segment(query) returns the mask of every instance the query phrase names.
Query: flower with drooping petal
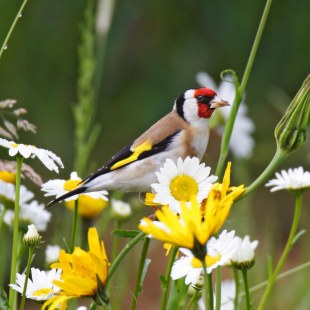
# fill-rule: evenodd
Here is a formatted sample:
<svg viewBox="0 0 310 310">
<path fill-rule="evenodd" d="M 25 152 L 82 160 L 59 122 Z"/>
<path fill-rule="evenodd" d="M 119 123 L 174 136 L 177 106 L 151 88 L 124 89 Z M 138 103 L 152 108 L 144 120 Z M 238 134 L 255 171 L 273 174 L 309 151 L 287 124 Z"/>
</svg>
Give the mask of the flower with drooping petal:
<svg viewBox="0 0 310 310">
<path fill-rule="evenodd" d="M 155 204 L 169 205 L 170 209 L 177 213 L 180 212 L 180 205 L 185 202 L 187 203 L 194 199 L 200 202 L 207 197 L 213 183 L 218 179 L 215 175 L 210 175 L 211 167 L 205 167 L 204 163 L 200 164 L 198 157 L 186 157 L 184 161 L 180 157 L 175 164 L 171 159 L 167 159 L 164 165 L 160 170 L 161 171 L 156 173 L 159 183 L 155 183 L 151 185 L 153 190 L 156 192 L 153 200 Z"/>
<path fill-rule="evenodd" d="M 47 245 L 45 252 L 45 260 L 46 264 L 50 265 L 51 264 L 57 262 L 59 259 L 60 251 L 61 249 L 59 245 Z"/>
<path fill-rule="evenodd" d="M 201 205 L 195 200 L 188 205 L 184 203 L 181 206 L 180 216 L 174 213 L 168 206 L 164 206 L 162 209 L 155 212 L 158 221 L 153 221 L 149 218 L 143 218 L 140 223 L 139 229 L 162 242 L 166 242 L 179 247 L 183 247 L 191 250 L 194 256 L 201 260 L 205 259 L 206 251 L 205 243 L 216 233 L 217 233 L 224 223 L 228 215 L 234 200 L 244 192 L 244 186 L 229 188 L 231 163 L 229 163 L 225 172 L 222 185 L 218 183 L 214 184 L 207 198 L 203 201 Z"/>
<path fill-rule="evenodd" d="M 229 147 L 233 154 L 237 158 L 249 158 L 253 155 L 254 141 L 252 134 L 255 129 L 254 123 L 247 115 L 247 107 L 245 103 L 243 98 L 238 110 L 230 141 Z M 217 91 L 218 96 L 226 100 L 231 103 L 233 102 L 235 95 L 235 88 L 233 84 L 226 81 L 222 81 L 218 88 L 214 81 L 207 73 L 203 72 L 199 72 L 196 77 L 197 83 L 204 87 L 207 86 Z M 224 119 L 223 124 L 217 127 L 218 131 L 222 134 L 224 130 L 224 126 L 229 116 L 232 105 L 216 110 L 212 119 L 217 119 L 217 115 L 220 115 Z M 225 76 L 226 80 L 228 78 Z"/>
<path fill-rule="evenodd" d="M 80 215 L 84 217 L 91 218 L 96 216 L 107 206 L 107 202 L 108 198 L 105 196 L 109 193 L 104 190 L 94 192 L 74 195 L 64 200 L 66 205 L 69 209 L 74 210 L 74 200 L 79 199 L 79 206 L 78 211 Z M 78 187 L 78 186 L 82 180 L 77 174 L 76 172 L 71 172 L 69 180 L 64 180 L 60 179 L 50 180 L 42 185 L 41 191 L 45 192 L 45 196 L 55 196 L 56 199 L 61 196 Z"/>
<path fill-rule="evenodd" d="M 231 259 L 232 264 L 238 269 L 245 269 L 245 270 L 249 269 L 254 265 L 255 261 L 255 255 L 254 251 L 258 245 L 258 241 L 256 240 L 252 242 L 250 242 L 249 236 L 245 236 L 242 240 L 240 237 L 236 237 L 237 245 L 236 251 L 235 252 Z"/>
<path fill-rule="evenodd" d="M 109 262 L 104 247 L 103 241 L 100 242 L 96 228 L 93 227 L 88 230 L 88 237 L 89 251 L 87 252 L 78 247 L 75 248 L 72 254 L 66 253 L 63 249 L 60 252 L 59 262 L 52 265 L 52 268 L 62 268 L 62 274 L 60 280 L 53 281 L 61 290 L 58 295 L 45 302 L 41 310 L 43 310 L 50 306 L 50 310 L 65 303 L 70 299 L 85 296 L 90 296 L 104 300 L 106 296 L 102 296 L 108 275 Z M 99 298 L 97 294 L 101 294 Z"/>
<path fill-rule="evenodd" d="M 11 156 L 15 156 L 18 154 L 25 158 L 27 158 L 31 157 L 32 158 L 37 157 L 49 170 L 54 171 L 58 173 L 59 171 L 58 166 L 62 168 L 64 167 L 62 162 L 60 158 L 50 151 L 44 149 L 38 148 L 32 145 L 18 144 L 13 141 L 9 141 L 5 139 L 1 138 L 0 139 L 0 146 L 2 146 L 9 149 L 9 155 Z"/>
<path fill-rule="evenodd" d="M 306 189 L 310 187 L 310 172 L 308 171 L 304 171 L 303 167 L 299 167 L 297 168 L 291 168 L 287 170 L 289 171 L 283 170 L 282 169 L 281 173 L 277 172 L 275 173 L 276 177 L 276 178 L 269 181 L 266 185 L 268 187 L 272 187 L 270 191 L 272 192 L 285 189 L 294 191 L 295 190 L 302 190 Z"/>
<path fill-rule="evenodd" d="M 224 230 L 217 239 L 213 237 L 207 242 L 206 247 L 206 252 L 205 261 L 207 268 L 207 273 L 211 273 L 214 268 L 225 265 L 229 263 L 231 258 L 235 252 L 238 245 L 238 241 L 234 237 L 235 231 L 228 232 Z M 192 252 L 187 249 L 180 248 L 180 251 L 186 256 L 182 256 L 181 258 L 174 262 L 171 273 L 171 278 L 174 280 L 185 277 L 185 284 L 196 284 L 203 272 L 202 262 L 194 256 Z"/>
<path fill-rule="evenodd" d="M 61 275 L 61 269 L 56 269 L 48 271 L 42 271 L 36 268 L 31 268 L 31 280 L 29 277 L 26 290 L 26 298 L 33 299 L 33 300 L 42 301 L 47 300 L 53 296 L 54 294 L 59 292 L 59 288 L 52 282 L 55 280 L 59 280 Z M 16 276 L 16 284 L 9 284 L 12 288 L 21 294 L 23 293 L 24 286 L 25 280 L 25 274 L 21 274 L 17 273 Z"/>
</svg>

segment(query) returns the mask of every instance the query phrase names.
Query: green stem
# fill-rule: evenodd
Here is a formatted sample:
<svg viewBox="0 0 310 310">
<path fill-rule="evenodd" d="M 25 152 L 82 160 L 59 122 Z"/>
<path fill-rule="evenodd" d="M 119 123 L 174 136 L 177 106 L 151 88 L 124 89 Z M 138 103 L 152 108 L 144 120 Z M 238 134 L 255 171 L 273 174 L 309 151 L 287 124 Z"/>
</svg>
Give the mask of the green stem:
<svg viewBox="0 0 310 310">
<path fill-rule="evenodd" d="M 161 301 L 161 310 L 165 310 L 167 308 L 168 296 L 169 289 L 170 285 L 170 276 L 173 264 L 178 251 L 178 247 L 173 246 L 170 256 L 166 272 L 165 278 L 165 282 L 163 286 L 163 293 Z"/>
<path fill-rule="evenodd" d="M 212 273 L 208 274 L 207 271 L 207 266 L 205 260 L 202 261 L 204 278 L 205 297 L 205 305 L 206 309 L 210 309 L 212 310 L 214 306 L 213 300 L 213 296 L 212 279 Z M 208 308 L 207 306 L 208 304 Z"/>
<path fill-rule="evenodd" d="M 118 252 L 119 247 L 120 237 L 119 238 L 116 234 L 113 239 L 112 250 L 112 256 L 111 254 L 112 259 L 111 259 L 113 262 L 116 257 Z M 115 222 L 115 230 L 119 230 L 121 227 L 121 222 L 117 220 Z"/>
<path fill-rule="evenodd" d="M 236 94 L 226 126 L 224 132 L 221 144 L 220 156 L 216 171 L 216 176 L 221 176 L 223 171 L 225 162 L 228 154 L 228 148 L 231 135 L 235 120 L 238 110 L 240 104 L 242 100 L 253 65 L 258 48 L 263 32 L 269 12 L 272 0 L 267 0 L 261 20 L 259 25 L 249 57 L 242 79 L 240 86 L 238 86 L 236 90 Z"/>
<path fill-rule="evenodd" d="M 72 227 L 71 233 L 70 248 L 70 253 L 73 253 L 75 245 L 76 232 L 77 228 L 78 210 L 78 200 L 77 198 L 74 202 L 74 213 Z"/>
<path fill-rule="evenodd" d="M 115 271 L 123 259 L 132 248 L 141 240 L 145 237 L 145 233 L 141 232 L 129 242 L 127 243 L 123 249 L 115 259 L 111 265 L 109 272 L 109 277 L 108 275 L 107 283 L 109 282 Z"/>
<path fill-rule="evenodd" d="M 239 295 L 240 289 L 239 276 L 238 269 L 233 267 L 234 275 L 235 285 L 236 291 L 235 290 L 234 306 L 234 310 L 237 310 L 239 307 Z"/>
<path fill-rule="evenodd" d="M 191 308 L 191 307 L 196 300 L 198 296 L 199 290 L 197 289 L 196 288 L 195 292 L 191 298 L 188 304 L 185 309 L 186 310 L 190 310 Z"/>
<path fill-rule="evenodd" d="M 251 309 L 251 304 L 250 299 L 249 288 L 248 283 L 247 270 L 242 269 L 242 273 L 243 277 L 244 285 L 246 300 L 246 309 L 249 310 Z"/>
<path fill-rule="evenodd" d="M 288 153 L 284 151 L 279 148 L 277 148 L 276 152 L 273 157 L 269 164 L 261 174 L 250 186 L 246 188 L 245 192 L 239 197 L 235 200 L 237 201 L 242 199 L 254 191 L 265 182 L 270 176 L 287 157 Z"/>
<path fill-rule="evenodd" d="M 138 297 L 140 293 L 141 287 L 141 282 L 145 265 L 146 256 L 148 251 L 150 240 L 150 238 L 146 237 L 144 241 L 140 261 L 139 268 L 138 272 L 135 286 L 134 295 L 132 299 L 131 306 L 131 310 L 132 310 L 136 309 L 137 301 Z"/>
<path fill-rule="evenodd" d="M 11 262 L 10 283 L 15 283 L 16 278 L 17 262 L 17 251 L 19 236 L 19 203 L 20 195 L 21 175 L 21 171 L 23 159 L 23 157 L 19 155 L 16 156 L 17 163 L 16 180 L 15 197 L 14 216 L 13 239 L 12 253 Z M 10 288 L 9 295 L 9 305 L 10 309 L 14 310 L 15 308 L 14 302 L 16 293 L 14 289 Z"/>
<path fill-rule="evenodd" d="M 20 309 L 23 310 L 24 310 L 26 297 L 27 286 L 29 277 L 32 260 L 33 253 L 34 251 L 34 247 L 29 247 L 28 259 L 27 263 L 25 279 L 23 291 L 21 303 Z"/>
<path fill-rule="evenodd" d="M 221 266 L 218 266 L 216 270 L 216 310 L 220 310 L 221 308 L 221 277 Z"/>
<path fill-rule="evenodd" d="M 276 280 L 279 274 L 294 243 L 294 239 L 296 234 L 296 230 L 297 230 L 300 217 L 301 210 L 302 204 L 302 195 L 301 191 L 296 191 L 295 194 L 296 195 L 295 200 L 295 208 L 293 221 L 288 239 L 286 243 L 286 245 L 279 261 L 273 273 L 270 277 L 268 281 L 268 284 L 258 307 L 258 310 L 262 310 L 266 304 L 267 300 L 270 295 Z"/>
<path fill-rule="evenodd" d="M 29 0 L 24 0 L 13 22 L 5 39 L 0 50 L 0 60 L 4 51 L 7 47 L 8 42 L 15 27 L 18 21 L 22 15 L 23 10 L 26 5 L 28 1 Z"/>
<path fill-rule="evenodd" d="M 97 304 L 98 303 L 94 302 L 90 305 L 89 310 L 96 310 L 97 308 Z"/>
</svg>

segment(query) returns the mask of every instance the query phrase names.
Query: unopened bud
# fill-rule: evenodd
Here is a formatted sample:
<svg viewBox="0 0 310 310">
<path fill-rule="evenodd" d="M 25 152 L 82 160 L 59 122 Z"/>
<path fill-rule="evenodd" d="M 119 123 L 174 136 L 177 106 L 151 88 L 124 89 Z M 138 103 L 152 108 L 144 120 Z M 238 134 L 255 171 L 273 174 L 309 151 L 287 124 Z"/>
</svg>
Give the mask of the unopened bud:
<svg viewBox="0 0 310 310">
<path fill-rule="evenodd" d="M 287 110 L 285 114 L 282 118 L 278 124 L 275 129 L 275 136 L 277 143 L 278 147 L 282 150 L 287 152 L 291 152 L 295 150 L 303 144 L 306 138 L 306 133 L 310 120 L 310 74 L 304 82 L 302 86 L 292 101 Z"/>
<path fill-rule="evenodd" d="M 37 248 L 40 246 L 41 240 L 42 237 L 39 234 L 35 225 L 31 224 L 32 225 L 28 225 L 28 230 L 26 234 L 24 235 L 23 240 L 27 247 L 32 248 Z"/>
</svg>

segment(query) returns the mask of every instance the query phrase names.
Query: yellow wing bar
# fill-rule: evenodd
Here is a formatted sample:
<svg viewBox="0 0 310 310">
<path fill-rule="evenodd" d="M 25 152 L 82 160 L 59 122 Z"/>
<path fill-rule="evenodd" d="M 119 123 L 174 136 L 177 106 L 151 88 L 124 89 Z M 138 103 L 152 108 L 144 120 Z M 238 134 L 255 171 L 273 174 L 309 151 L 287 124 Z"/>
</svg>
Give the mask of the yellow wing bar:
<svg viewBox="0 0 310 310">
<path fill-rule="evenodd" d="M 115 163 L 110 169 L 113 170 L 128 164 L 137 160 L 139 155 L 144 152 L 152 149 L 152 144 L 147 140 L 133 149 L 133 153 L 128 157 Z"/>
</svg>

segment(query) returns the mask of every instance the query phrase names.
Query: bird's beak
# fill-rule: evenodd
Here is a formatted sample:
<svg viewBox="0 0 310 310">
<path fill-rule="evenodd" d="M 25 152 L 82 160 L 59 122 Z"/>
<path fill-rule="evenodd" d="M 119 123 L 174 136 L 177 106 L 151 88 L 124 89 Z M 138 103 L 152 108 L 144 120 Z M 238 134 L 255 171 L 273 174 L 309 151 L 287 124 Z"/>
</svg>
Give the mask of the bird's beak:
<svg viewBox="0 0 310 310">
<path fill-rule="evenodd" d="M 210 103 L 211 103 L 210 108 L 214 109 L 219 107 L 230 106 L 230 105 L 227 101 L 223 100 L 216 96 Z"/>
</svg>

